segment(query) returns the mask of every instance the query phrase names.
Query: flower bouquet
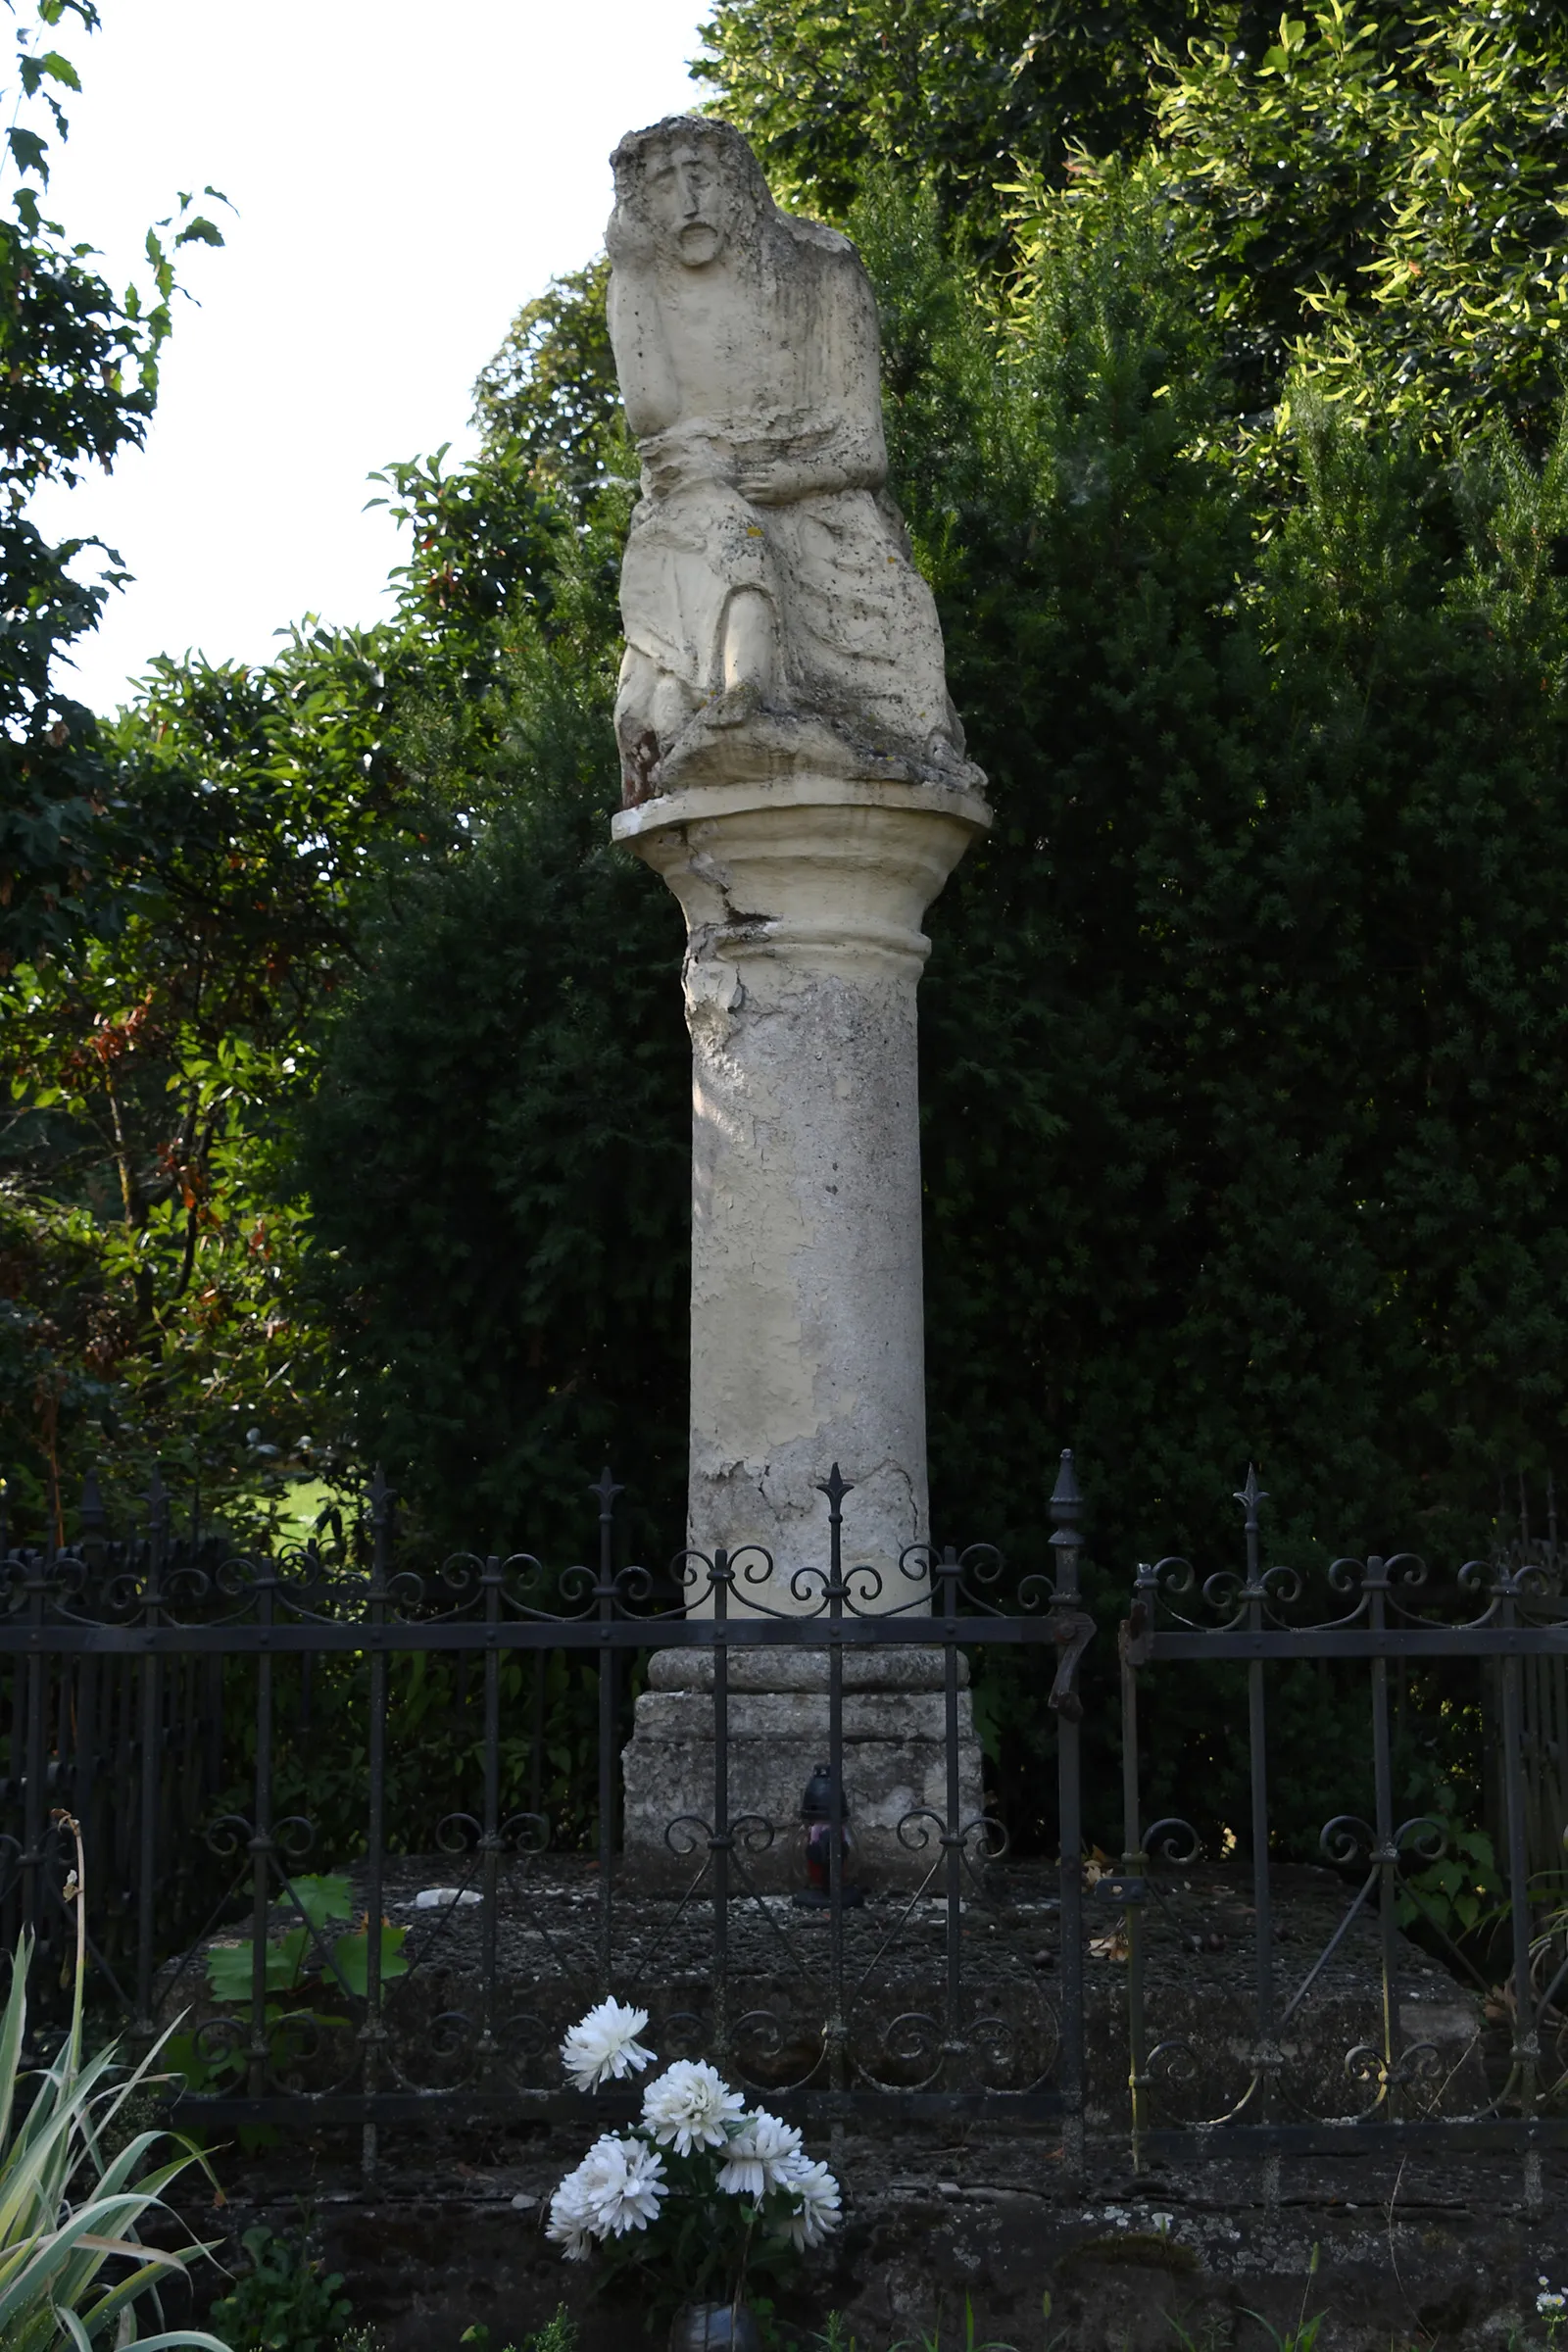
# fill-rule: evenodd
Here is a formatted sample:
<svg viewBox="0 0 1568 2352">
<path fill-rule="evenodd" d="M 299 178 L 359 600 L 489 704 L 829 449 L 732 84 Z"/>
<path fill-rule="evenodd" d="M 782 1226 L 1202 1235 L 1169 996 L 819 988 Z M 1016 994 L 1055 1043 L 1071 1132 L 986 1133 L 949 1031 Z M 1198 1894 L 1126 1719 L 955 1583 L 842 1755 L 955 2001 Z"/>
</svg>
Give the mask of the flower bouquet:
<svg viewBox="0 0 1568 2352">
<path fill-rule="evenodd" d="M 678 2060 L 645 2087 L 641 2120 L 621 2135 L 604 2134 L 559 2185 L 552 2200 L 547 2232 L 571 2260 L 597 2252 L 612 2266 L 656 2269 L 681 2305 L 671 2344 L 744 2344 L 757 2340 L 743 2307 L 749 2278 L 823 2242 L 840 2221 L 840 2186 L 825 2166 L 806 2156 L 799 2132 L 762 2108 L 750 2109 L 707 2061 Z M 562 2047 L 563 2064 L 578 2088 L 589 2094 L 605 2082 L 627 2080 L 658 2062 L 637 2037 L 648 2026 L 647 2012 L 611 1999 L 601 2002 L 567 2034 Z"/>
</svg>

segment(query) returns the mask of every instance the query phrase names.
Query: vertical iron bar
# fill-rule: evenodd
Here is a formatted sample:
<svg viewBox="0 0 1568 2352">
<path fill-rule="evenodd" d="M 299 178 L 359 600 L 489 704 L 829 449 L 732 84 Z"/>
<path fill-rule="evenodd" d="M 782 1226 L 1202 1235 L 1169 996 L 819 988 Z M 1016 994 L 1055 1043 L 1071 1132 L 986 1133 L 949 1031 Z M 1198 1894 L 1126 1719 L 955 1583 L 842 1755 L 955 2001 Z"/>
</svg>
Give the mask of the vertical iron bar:
<svg viewBox="0 0 1568 2352">
<path fill-rule="evenodd" d="M 6 1759 L 6 1811 L 21 1794 L 24 1816 L 25 1797 L 22 1785 L 25 1773 L 24 1669 L 20 1655 L 12 1654 L 4 1687 L 9 1698 L 9 1731 Z M 20 1877 L 9 1874 L 0 1883 L 0 1948 L 13 1950 L 19 1929 L 18 1915 L 22 1897 Z M 8 1571 L 13 1563 L 8 1502 L 8 1482 L 0 1478 L 0 1560 Z M 18 1853 L 25 1850 L 24 1817 L 22 1836 L 18 1839 Z"/>
<path fill-rule="evenodd" d="M 1255 1945 L 1255 2008 L 1257 2122 L 1266 2127 L 1274 2122 L 1279 2054 L 1275 2038 L 1274 1955 L 1269 1850 L 1265 1680 L 1262 1660 L 1254 1658 L 1248 1667 L 1250 1830 Z M 1264 1589 L 1260 1578 L 1259 1506 L 1266 1495 L 1258 1486 L 1254 1467 L 1250 1464 L 1246 1483 L 1235 1498 L 1244 1505 L 1248 1578 L 1244 1589 L 1249 1632 L 1263 1631 Z M 1270 2210 L 1277 2209 L 1280 2192 L 1280 2162 L 1277 2153 L 1263 2159 L 1265 2201 Z"/>
<path fill-rule="evenodd" d="M 78 1663 L 74 1740 L 74 1765 L 69 1799 L 70 1809 L 82 1825 L 84 1838 L 94 1840 L 85 1850 L 96 1851 L 97 1759 L 98 1661 L 88 1653 Z"/>
<path fill-rule="evenodd" d="M 592 1492 L 598 1496 L 600 1556 L 596 1599 L 601 1629 L 598 1690 L 599 1978 L 602 1996 L 611 1994 L 612 1970 L 612 1882 L 614 1839 L 614 1715 L 615 1709 L 614 1655 L 610 1635 L 614 1609 L 613 1552 L 613 1503 L 622 1489 L 613 1482 L 608 1464 Z"/>
<path fill-rule="evenodd" d="M 502 1571 L 500 1557 L 490 1554 L 484 1564 L 483 1581 L 486 1646 L 483 1663 L 483 1776 L 481 1960 L 482 1979 L 480 2055 L 486 2074 L 497 2045 L 495 2032 L 497 1987 L 498 1891 L 500 1849 L 500 1657 L 496 1642 L 500 1614 Z"/>
<path fill-rule="evenodd" d="M 1056 1699 L 1061 2001 L 1060 2088 L 1063 2112 L 1063 2161 L 1069 2177 L 1081 2175 L 1084 2168 L 1085 2039 L 1083 1998 L 1083 1846 L 1080 1724 L 1081 1706 L 1074 1693 Z M 1052 1604 L 1063 1658 L 1081 1608 L 1079 1570 L 1081 1498 L 1071 1449 L 1063 1449 L 1050 1506 L 1053 1524 L 1054 1587 Z"/>
<path fill-rule="evenodd" d="M 89 1654 L 81 1659 L 78 1667 L 74 1771 L 70 1799 L 71 1809 L 82 1825 L 88 1853 L 101 1851 L 97 1835 L 100 1690 L 103 1677 L 98 1660 Z M 98 1614 L 102 1606 L 101 1583 L 107 1547 L 108 1520 L 95 1472 L 90 1468 L 84 1479 L 78 1514 L 78 1549 L 84 1568 L 80 1608 L 88 1618 Z"/>
<path fill-rule="evenodd" d="M 963 1828 L 960 1818 L 960 1794 L 958 1712 L 957 1590 L 960 1568 L 956 1548 L 946 1546 L 937 1570 L 942 1590 L 942 1617 L 945 1631 L 944 1653 L 945 1809 L 944 1849 L 946 1913 L 946 2064 L 955 2088 L 957 2064 L 964 2053 L 961 1971 L 961 1878 Z"/>
<path fill-rule="evenodd" d="M 712 2031 L 713 2060 L 721 2072 L 726 2071 L 728 2059 L 728 1935 L 729 1865 L 731 1846 L 728 1779 L 728 1670 L 727 1638 L 728 1603 L 733 1578 L 728 1549 L 716 1549 L 712 1567 L 712 1591 L 715 1630 L 713 1656 L 713 1815 L 710 1841 L 712 1910 Z"/>
<path fill-rule="evenodd" d="M 372 1525 L 371 1570 L 368 1597 L 368 1618 L 371 1641 L 368 1676 L 369 1684 L 366 2012 L 362 2030 L 364 2090 L 371 2101 L 379 2091 L 381 2047 L 385 2038 L 381 1977 L 384 1866 L 386 1732 L 388 1708 L 388 1657 L 377 1637 L 386 1622 L 395 1497 L 378 1465 L 371 1486 Z M 372 2113 L 362 2132 L 362 2170 L 367 2180 L 374 2178 L 378 2157 L 378 2129 Z"/>
<path fill-rule="evenodd" d="M 214 1652 L 204 1663 L 205 1676 L 203 1790 L 205 1811 L 223 1781 L 223 1713 L 225 1658 L 221 1652 Z"/>
<path fill-rule="evenodd" d="M 52 1557 L 53 1531 L 45 1538 L 45 1548 L 30 1560 L 24 1583 L 28 1624 L 33 1642 L 27 1658 L 24 1780 L 24 1817 L 22 1864 L 22 1904 L 24 1929 L 31 1938 L 39 1937 L 42 1914 L 42 1877 L 46 1816 L 45 1680 L 47 1661 L 42 1650 L 42 1631 L 47 1579 L 45 1562 Z"/>
<path fill-rule="evenodd" d="M 137 1909 L 136 2034 L 149 2042 L 153 2035 L 152 2001 L 158 1887 L 157 1883 L 158 1832 L 163 1762 L 162 1660 L 151 1648 L 142 1663 L 141 1754 Z M 156 1466 L 149 1485 L 149 1572 L 143 1594 L 143 1622 L 149 1633 L 161 1623 L 164 1574 L 170 1531 L 170 1500 Z"/>
<path fill-rule="evenodd" d="M 250 1850 L 252 1858 L 252 1978 L 248 2079 L 248 2095 L 258 2098 L 265 2093 L 269 2057 L 266 2024 L 267 1929 L 274 1849 L 271 1835 L 273 1704 L 272 1660 L 268 1647 L 273 1617 L 275 1578 L 270 1558 L 264 1557 L 258 1564 L 256 1583 L 257 1619 L 262 1646 L 258 1651 L 255 1748 L 255 1793 Z"/>
<path fill-rule="evenodd" d="M 828 1480 L 819 1486 L 829 1502 L 829 1576 L 827 1584 L 829 1647 L 828 1732 L 829 1757 L 829 1840 L 830 2010 L 827 2027 L 830 2088 L 841 2095 L 847 2086 L 845 1998 L 843 1851 L 847 1806 L 844 1784 L 842 1618 L 845 1593 L 842 1542 L 842 1501 L 854 1483 L 845 1481 L 835 1461 Z M 835 2162 L 842 2144 L 842 2118 L 834 2118 Z"/>
<path fill-rule="evenodd" d="M 1148 1855 L 1143 1843 L 1138 1727 L 1138 1681 L 1134 1643 L 1147 1623 L 1151 1628 L 1156 1595 L 1152 1578 L 1145 1590 L 1144 1570 L 1141 1566 L 1131 1620 L 1121 1628 L 1119 1654 L 1123 1833 L 1122 1872 L 1135 1888 L 1125 1907 L 1124 1928 L 1127 1955 L 1130 2129 L 1133 2173 L 1142 2174 L 1148 2087 L 1143 1881 L 1147 1875 Z"/>
<path fill-rule="evenodd" d="M 528 1810 L 536 1815 L 542 1813 L 546 1695 L 546 1654 L 541 1646 L 534 1651 L 532 1661 L 532 1717 Z"/>
<path fill-rule="evenodd" d="M 1521 1712 L 1521 1659 L 1516 1652 L 1499 1659 L 1502 1728 L 1500 1777 L 1505 1815 L 1514 2004 L 1514 2024 L 1511 2068 L 1522 2119 L 1532 2117 L 1536 2106 L 1540 2044 L 1530 1969 L 1531 1921 L 1524 1795 L 1524 1764 Z M 1501 1572 L 1494 1589 L 1498 1602 L 1498 1624 L 1510 1630 L 1517 1626 L 1518 1573 Z M 1544 2195 L 1540 2150 L 1528 2148 L 1524 2160 L 1525 2204 L 1534 2213 L 1540 2209 Z"/>
<path fill-rule="evenodd" d="M 1379 1874 L 1379 1922 L 1383 2095 L 1388 2120 L 1397 2120 L 1396 2082 L 1398 2032 L 1397 1968 L 1396 1857 L 1395 1850 L 1387 1656 L 1375 1655 L 1370 1662 L 1374 1779 L 1374 1862 Z M 1367 1558 L 1363 1588 L 1369 1599 L 1369 1628 L 1376 1636 L 1386 1633 L 1387 1571 L 1383 1557 L 1374 1554 Z"/>
<path fill-rule="evenodd" d="M 127 1656 L 114 1660 L 113 1776 L 118 1791 L 129 1792 L 135 1786 L 135 1725 L 137 1670 L 135 1658 Z M 125 1907 L 134 1883 L 134 1806 L 127 1798 L 115 1807 L 112 1819 L 113 1844 L 113 1897 L 115 1905 L 116 1954 L 123 1962 L 125 1955 Z M 125 1547 L 122 1562 L 126 1574 L 139 1573 L 142 1555 L 139 1541 Z"/>
</svg>

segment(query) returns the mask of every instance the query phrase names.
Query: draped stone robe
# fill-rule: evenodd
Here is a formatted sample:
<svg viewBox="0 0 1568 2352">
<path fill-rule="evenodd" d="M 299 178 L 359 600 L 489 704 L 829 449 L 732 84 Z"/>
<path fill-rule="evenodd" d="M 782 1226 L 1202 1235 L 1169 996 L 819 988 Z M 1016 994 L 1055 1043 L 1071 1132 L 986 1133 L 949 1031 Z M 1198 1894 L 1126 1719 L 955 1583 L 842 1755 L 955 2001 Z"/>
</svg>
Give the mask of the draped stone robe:
<svg viewBox="0 0 1568 2352">
<path fill-rule="evenodd" d="M 627 649 L 615 722 L 624 753 L 653 736 L 667 771 L 676 736 L 692 717 L 743 725 L 757 713 L 722 710 L 725 617 L 738 591 L 758 591 L 774 615 L 777 673 L 768 700 L 778 713 L 825 721 L 852 765 L 866 754 L 946 779 L 962 766 L 961 734 L 947 695 L 940 630 L 931 593 L 913 565 L 902 521 L 887 492 L 874 297 L 854 247 L 831 230 L 769 211 L 703 270 L 658 250 L 615 259 L 608 315 L 620 382 L 642 461 L 642 489 L 622 565 L 621 604 Z M 678 725 L 670 726 L 671 697 L 659 682 L 676 681 Z"/>
</svg>

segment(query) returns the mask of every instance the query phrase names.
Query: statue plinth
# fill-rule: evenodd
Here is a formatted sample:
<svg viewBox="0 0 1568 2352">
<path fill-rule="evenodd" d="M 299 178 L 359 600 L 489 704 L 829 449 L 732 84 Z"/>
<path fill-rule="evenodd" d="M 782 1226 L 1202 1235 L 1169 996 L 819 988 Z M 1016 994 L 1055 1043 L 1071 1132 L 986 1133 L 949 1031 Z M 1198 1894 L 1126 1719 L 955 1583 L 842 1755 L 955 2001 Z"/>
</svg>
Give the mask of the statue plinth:
<svg viewBox="0 0 1568 2352">
<path fill-rule="evenodd" d="M 797 774 L 662 795 L 616 817 L 613 837 L 660 872 L 680 901 L 689 926 L 683 989 L 693 1048 L 692 1376 L 688 1544 L 701 1554 L 758 1545 L 775 1564 L 764 1584 L 738 1562 L 734 1615 L 753 1598 L 774 1612 L 818 1609 L 821 1584 L 799 1573 L 828 1565 L 828 1510 L 817 1484 L 835 1461 L 855 1489 L 845 1507 L 845 1564 L 870 1571 L 856 1581 L 858 1608 L 906 1609 L 927 1597 L 924 1564 L 903 1556 L 928 1540 L 915 987 L 929 948 L 920 917 L 991 812 L 975 790 Z M 845 1784 L 862 1876 L 921 1877 L 931 1858 L 899 1841 L 897 1822 L 917 1806 L 946 1811 L 941 1667 L 936 1651 L 871 1651 L 846 1663 Z M 791 1884 L 798 1871 L 790 1836 L 806 1782 L 827 1751 L 824 1655 L 732 1653 L 730 1813 L 761 1813 L 779 1829 L 772 1848 L 741 1859 L 758 1884 Z M 711 1660 L 673 1650 L 659 1656 L 625 1760 L 626 1856 L 643 1879 L 678 1874 L 663 1834 L 674 1816 L 711 1814 Z M 979 1757 L 962 1691 L 963 1817 L 979 1814 Z"/>
</svg>

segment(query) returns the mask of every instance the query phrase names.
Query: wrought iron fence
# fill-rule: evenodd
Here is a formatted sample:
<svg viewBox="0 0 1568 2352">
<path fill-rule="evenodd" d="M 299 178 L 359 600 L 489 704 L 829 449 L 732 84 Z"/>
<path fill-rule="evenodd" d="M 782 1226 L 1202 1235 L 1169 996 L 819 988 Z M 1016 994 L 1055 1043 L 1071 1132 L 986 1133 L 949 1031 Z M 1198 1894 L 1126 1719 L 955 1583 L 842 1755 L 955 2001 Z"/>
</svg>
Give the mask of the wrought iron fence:
<svg viewBox="0 0 1568 2352">
<path fill-rule="evenodd" d="M 1532 1774 L 1524 1703 L 1526 1680 L 1568 1653 L 1568 1606 L 1554 1563 L 1507 1555 L 1466 1562 L 1444 1584 L 1415 1553 L 1334 1560 L 1321 1583 L 1264 1561 L 1258 1513 L 1265 1497 L 1250 1470 L 1243 1491 L 1245 1567 L 1201 1575 L 1183 1557 L 1141 1566 L 1120 1641 L 1125 1852 L 1099 1889 L 1121 1907 L 1127 1982 L 1128 2118 L 1136 2163 L 1220 2144 L 1277 2165 L 1280 2155 L 1342 2149 L 1505 2146 L 1524 2154 L 1527 2196 L 1540 2201 L 1540 2150 L 1568 2140 L 1568 1948 L 1562 1936 L 1560 1879 L 1541 1897 L 1530 1871 L 1527 1828 L 1544 1798 Z M 1484 1674 L 1497 1679 L 1494 1773 L 1503 1824 L 1505 1961 L 1492 1977 L 1452 1938 L 1423 1884 L 1447 1851 L 1453 1823 L 1429 1813 L 1399 1818 L 1393 1760 L 1391 1672 L 1448 1671 L 1456 1660 L 1470 1672 L 1477 1708 Z M 1304 1659 L 1365 1673 L 1367 1814 L 1340 1814 L 1320 1829 L 1319 1903 L 1295 1906 L 1294 1948 L 1283 1943 L 1270 1827 L 1270 1669 Z M 1242 1876 L 1228 1882 L 1186 1820 L 1144 1821 L 1138 1697 L 1147 1678 L 1202 1662 L 1232 1667 L 1245 1691 L 1249 1811 L 1228 1838 L 1246 1849 Z M 1247 1970 L 1206 1984 L 1207 1943 L 1243 1949 Z M 1172 1953 L 1188 1977 L 1185 2002 L 1172 2003 Z"/>
<path fill-rule="evenodd" d="M 57 1810 L 84 1824 L 94 1992 L 144 2042 L 171 2026 L 186 2122 L 360 2127 L 370 2161 L 382 2127 L 414 2121 L 573 2116 L 555 2054 L 564 2026 L 604 1991 L 647 2005 L 663 2054 L 709 2054 L 786 2112 L 808 2120 L 1010 2118 L 1075 2165 L 1089 2136 L 1132 2148 L 1136 2166 L 1217 2147 L 1261 2160 L 1340 2149 L 1511 2147 L 1524 2156 L 1528 2196 L 1540 2196 L 1540 2150 L 1568 2141 L 1568 1941 L 1533 1886 L 1526 1835 L 1544 1798 L 1530 1776 L 1529 1677 L 1568 1655 L 1568 1610 L 1554 1557 L 1469 1561 L 1445 1585 L 1412 1555 L 1336 1561 L 1321 1584 L 1264 1562 L 1255 1478 L 1243 1489 L 1243 1563 L 1211 1574 L 1174 1558 L 1138 1568 L 1120 1640 L 1121 1859 L 1085 1853 L 1078 1669 L 1094 1628 L 1080 1600 L 1081 1498 L 1067 1454 L 1051 1500 L 1051 1565 L 1012 1576 L 993 1550 L 913 1549 L 889 1570 L 855 1564 L 838 1471 L 825 1480 L 825 1563 L 779 1585 L 765 1553 L 683 1554 L 664 1571 L 617 1563 L 614 1482 L 599 1482 L 597 1559 L 553 1575 L 527 1554 L 417 1564 L 399 1548 L 392 1495 L 376 1483 L 360 1554 L 227 1555 L 216 1542 L 173 1541 L 167 1496 L 155 1491 L 141 1537 L 114 1542 L 92 1497 L 72 1546 L 0 1544 L 0 1930 L 33 1936 L 40 2014 L 59 1993 L 70 1899 Z M 1495 1680 L 1505 1962 L 1494 1972 L 1446 1936 L 1422 1891 L 1453 1826 L 1396 1804 L 1390 1677 L 1439 1671 Z M 1326 1823 L 1314 1871 L 1281 1858 L 1270 1783 L 1270 1678 L 1303 1659 L 1364 1684 L 1364 1808 Z M 1246 1724 L 1248 1804 L 1208 1846 L 1185 1820 L 1146 1821 L 1140 1696 L 1200 1664 L 1234 1681 Z M 1054 1723 L 1055 1857 L 1019 1859 L 966 1779 L 967 1668 L 1010 1649 L 1041 1658 L 1040 1707 Z M 696 1654 L 712 1735 L 708 1785 L 664 1825 L 664 1873 L 650 1882 L 618 1836 L 629 1690 L 659 1651 Z M 942 1774 L 896 1822 L 900 1863 L 865 1893 L 856 1853 L 855 1692 L 867 1673 L 924 1659 Z M 822 1763 L 813 1823 L 735 1802 L 731 1708 L 760 1655 L 817 1659 Z M 404 1694 L 441 1668 L 450 1678 L 445 1744 L 400 1738 L 393 1675 Z M 354 1770 L 330 1791 L 311 1780 L 326 1715 L 348 1724 Z M 549 1712 L 569 1685 L 576 1715 Z"/>
<path fill-rule="evenodd" d="M 1065 1455 L 1054 1501 L 1054 1571 L 1008 1583 L 994 1551 L 912 1548 L 888 1573 L 845 1552 L 842 1477 L 825 1481 L 827 1562 L 790 1577 L 785 1612 L 766 1553 L 683 1554 L 664 1576 L 615 1562 L 614 1482 L 600 1481 L 598 1563 L 550 1576 L 535 1557 L 459 1556 L 423 1572 L 398 1557 L 392 1495 L 376 1482 L 363 1566 L 313 1549 L 236 1557 L 172 1542 L 167 1494 L 154 1493 L 145 1536 L 119 1545 L 94 1524 L 73 1547 L 4 1548 L 0 1607 L 0 1734 L 10 1749 L 0 1835 L 0 1925 L 34 1936 L 40 1996 L 59 1986 L 69 1897 L 61 1811 L 82 1819 L 89 1845 L 88 1937 L 97 1985 L 144 2042 L 178 2018 L 169 2059 L 184 2074 L 183 2118 L 212 2125 L 362 2125 L 369 2154 L 384 2123 L 481 2114 L 541 2118 L 570 2112 L 556 2054 L 563 2030 L 589 2000 L 611 1990 L 650 2007 L 665 2054 L 705 2052 L 797 2115 L 1005 2113 L 1079 2136 L 1083 2094 L 1082 1895 L 1077 1664 L 1094 1626 L 1078 1602 L 1078 1491 Z M 1062 1860 L 1043 1908 L 1060 1906 L 1060 1963 L 1053 1982 L 976 1949 L 971 1917 L 1006 1838 L 960 1786 L 965 1658 L 1000 1643 L 1045 1651 L 1057 1738 Z M 779 1648 L 819 1658 L 828 1837 L 817 1841 L 818 1898 L 799 1907 L 760 1868 L 801 1827 L 731 1810 L 728 1713 L 734 1661 Z M 659 1647 L 711 1657 L 711 1770 L 706 1816 L 688 1806 L 665 1826 L 679 1886 L 637 1890 L 616 1838 L 623 1669 Z M 862 1902 L 844 1832 L 855 1801 L 845 1732 L 846 1663 L 892 1654 L 927 1656 L 942 1707 L 943 1801 L 913 1803 L 896 1826 L 906 1870 Z M 558 1851 L 544 1813 L 505 1808 L 503 1669 L 517 1657 L 579 1661 L 594 1683 L 596 1803 L 575 1790 L 587 1849 Z M 394 1663 L 442 1657 L 467 1663 L 471 1720 L 465 1773 L 442 1791 L 433 1848 L 452 1884 L 429 1887 L 430 1856 L 400 1854 L 388 1816 L 390 1680 Z M 363 1828 L 348 1869 L 322 1875 L 318 1824 L 276 1802 L 280 1726 L 293 1738 L 328 1660 L 364 1665 Z M 249 1799 L 214 1815 L 246 1755 Z"/>
<path fill-rule="evenodd" d="M 1560 1651 L 1526 1655 L 1520 1690 L 1524 1774 L 1526 1853 L 1532 1880 L 1544 1882 L 1564 1873 L 1563 1829 L 1568 1820 L 1568 1656 Z M 1513 1568 L 1539 1571 L 1535 1582 L 1541 1591 L 1561 1592 L 1565 1561 L 1559 1542 L 1554 1476 L 1549 1472 L 1544 1481 L 1544 1525 L 1534 1525 L 1527 1480 L 1522 1472 L 1516 1474 L 1516 1533 L 1506 1546 L 1504 1555 Z M 1494 1777 L 1488 1793 L 1489 1828 L 1499 1848 L 1504 1844 L 1502 1788 Z M 1488 1668 L 1486 1701 L 1489 1713 L 1500 1728 L 1502 1692 L 1494 1661 Z M 1510 1514 L 1508 1493 L 1501 1491 L 1498 1498 L 1497 1528 L 1506 1528 Z"/>
</svg>

